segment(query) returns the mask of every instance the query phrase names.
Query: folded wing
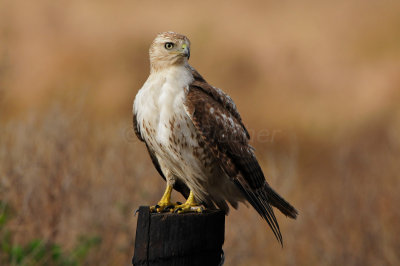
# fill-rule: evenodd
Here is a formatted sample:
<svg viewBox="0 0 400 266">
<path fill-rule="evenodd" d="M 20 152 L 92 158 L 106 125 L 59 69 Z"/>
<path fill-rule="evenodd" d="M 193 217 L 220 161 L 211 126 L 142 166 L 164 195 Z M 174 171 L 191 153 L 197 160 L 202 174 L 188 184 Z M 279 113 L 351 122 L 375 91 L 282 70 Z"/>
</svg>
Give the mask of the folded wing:
<svg viewBox="0 0 400 266">
<path fill-rule="evenodd" d="M 279 242 L 282 242 L 282 238 L 277 220 L 272 209 L 271 204 L 276 207 L 283 213 L 292 218 L 297 217 L 297 211 L 287 202 L 276 193 L 268 184 L 254 154 L 254 150 L 249 144 L 249 135 L 233 102 L 230 97 L 220 90 L 211 86 L 193 69 L 193 76 L 196 78 L 189 88 L 185 104 L 187 112 L 196 128 L 201 135 L 203 139 L 208 145 L 216 159 L 221 162 L 221 166 L 224 171 L 243 193 L 246 198 L 257 211 L 267 222 L 271 228 Z"/>
</svg>

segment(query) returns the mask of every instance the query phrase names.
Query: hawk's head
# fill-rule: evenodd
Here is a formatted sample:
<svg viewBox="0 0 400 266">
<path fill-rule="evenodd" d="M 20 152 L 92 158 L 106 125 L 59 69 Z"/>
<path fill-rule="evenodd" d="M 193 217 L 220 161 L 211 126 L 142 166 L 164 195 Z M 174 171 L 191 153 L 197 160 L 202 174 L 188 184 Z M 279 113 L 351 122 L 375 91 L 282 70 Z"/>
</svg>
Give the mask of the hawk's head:
<svg viewBox="0 0 400 266">
<path fill-rule="evenodd" d="M 151 45 L 149 52 L 150 56 L 150 61 L 152 69 L 161 69 L 168 66 L 173 65 L 186 64 L 190 56 L 190 43 L 189 39 L 185 36 L 174 32 L 164 32 L 158 34 Z"/>
</svg>

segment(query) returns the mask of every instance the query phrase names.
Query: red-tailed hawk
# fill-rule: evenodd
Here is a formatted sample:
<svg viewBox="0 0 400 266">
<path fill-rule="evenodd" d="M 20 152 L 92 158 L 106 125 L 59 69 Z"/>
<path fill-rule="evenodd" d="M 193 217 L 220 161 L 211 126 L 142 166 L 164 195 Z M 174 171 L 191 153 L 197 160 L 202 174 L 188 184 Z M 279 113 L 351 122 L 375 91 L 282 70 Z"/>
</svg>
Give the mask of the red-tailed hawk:
<svg viewBox="0 0 400 266">
<path fill-rule="evenodd" d="M 208 208 L 218 208 L 228 213 L 229 209 L 228 203 L 236 209 L 239 202 L 248 201 L 267 222 L 278 240 L 282 243 L 282 238 L 278 224 L 271 206 L 278 208 L 282 213 L 291 218 L 296 218 L 297 211 L 271 188 L 267 182 L 254 154 L 254 150 L 249 144 L 250 137 L 232 99 L 221 90 L 208 84 L 200 74 L 188 64 L 190 53 L 190 42 L 187 37 L 173 32 L 165 32 L 157 35 L 149 50 L 151 69 L 149 77 L 135 97 L 133 108 L 133 125 L 138 138 L 145 143 L 154 164 L 160 175 L 166 180 L 167 188 L 162 198 L 152 210 L 158 212 L 169 210 L 179 212 L 202 211 L 202 205 Z M 173 188 L 182 193 L 187 200 L 184 204 L 178 205 L 171 202 L 171 193 Z"/>
</svg>

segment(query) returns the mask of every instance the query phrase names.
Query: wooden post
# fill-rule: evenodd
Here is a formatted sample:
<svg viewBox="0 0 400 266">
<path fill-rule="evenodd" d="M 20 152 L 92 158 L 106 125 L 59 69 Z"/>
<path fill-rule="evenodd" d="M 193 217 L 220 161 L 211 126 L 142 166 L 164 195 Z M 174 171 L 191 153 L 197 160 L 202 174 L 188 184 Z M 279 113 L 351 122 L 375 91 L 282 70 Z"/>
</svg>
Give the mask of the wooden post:
<svg viewBox="0 0 400 266">
<path fill-rule="evenodd" d="M 134 256 L 131 263 L 136 266 L 143 265 L 156 266 L 173 265 L 179 266 L 194 265 L 222 265 L 223 261 L 223 253 L 222 246 L 224 242 L 224 232 L 225 216 L 223 212 L 218 210 L 207 210 L 202 213 L 187 213 L 183 214 L 167 213 L 150 213 L 149 207 L 139 207 L 139 214 L 137 224 Z"/>
</svg>

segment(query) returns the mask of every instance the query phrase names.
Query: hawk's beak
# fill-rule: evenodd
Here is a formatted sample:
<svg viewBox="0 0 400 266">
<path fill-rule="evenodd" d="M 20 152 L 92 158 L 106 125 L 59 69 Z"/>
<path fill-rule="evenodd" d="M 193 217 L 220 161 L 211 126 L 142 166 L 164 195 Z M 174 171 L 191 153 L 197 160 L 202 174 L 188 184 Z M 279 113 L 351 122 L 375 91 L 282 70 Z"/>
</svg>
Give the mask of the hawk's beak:
<svg viewBox="0 0 400 266">
<path fill-rule="evenodd" d="M 182 48 L 182 52 L 181 52 L 183 56 L 188 58 L 189 60 L 190 56 L 190 50 L 185 43 L 184 45 L 183 43 Z"/>
</svg>

